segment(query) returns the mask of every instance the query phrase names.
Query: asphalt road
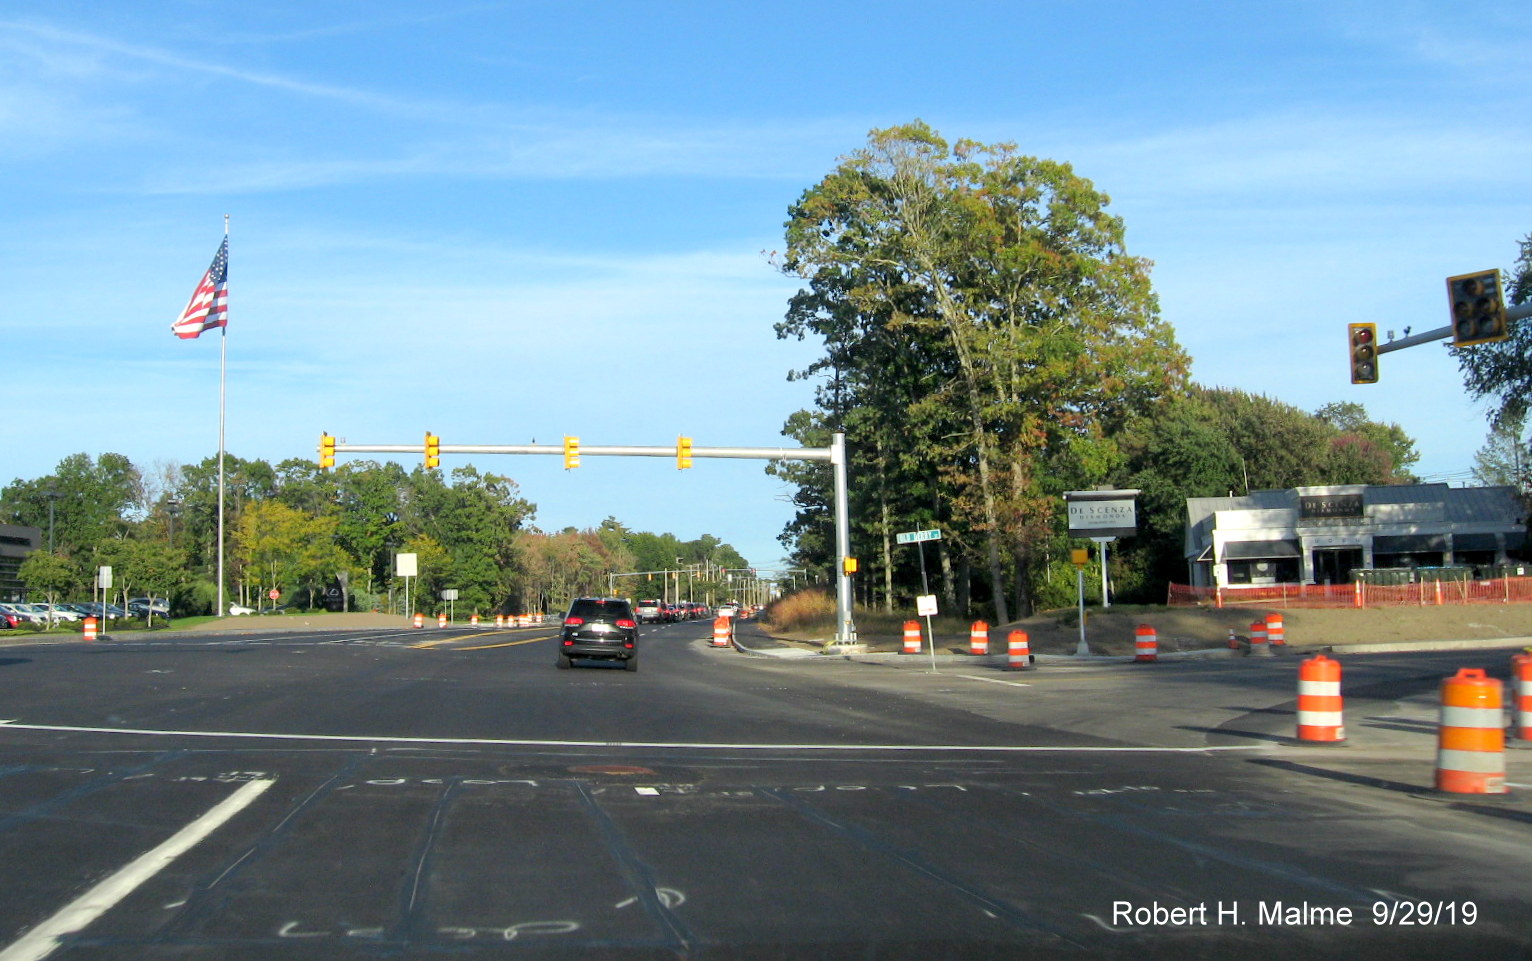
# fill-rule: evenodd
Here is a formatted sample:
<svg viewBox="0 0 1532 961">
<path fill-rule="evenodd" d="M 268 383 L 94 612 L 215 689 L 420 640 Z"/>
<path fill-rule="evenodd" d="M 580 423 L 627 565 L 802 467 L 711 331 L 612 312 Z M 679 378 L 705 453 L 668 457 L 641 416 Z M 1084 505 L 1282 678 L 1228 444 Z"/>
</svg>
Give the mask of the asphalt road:
<svg viewBox="0 0 1532 961">
<path fill-rule="evenodd" d="M 610 958 L 1347 958 L 1532 957 L 1532 751 L 1508 750 L 1510 799 L 1432 795 L 1435 684 L 1459 664 L 1501 665 L 1506 653 L 1362 657 L 1346 660 L 1348 745 L 1325 750 L 1292 741 L 1296 659 L 1052 667 L 1016 674 L 965 661 L 772 659 L 707 647 L 707 623 L 647 628 L 637 674 L 600 664 L 557 672 L 550 629 L 254 634 L 0 648 L 0 959 L 186 959 L 467 957 Z"/>
</svg>

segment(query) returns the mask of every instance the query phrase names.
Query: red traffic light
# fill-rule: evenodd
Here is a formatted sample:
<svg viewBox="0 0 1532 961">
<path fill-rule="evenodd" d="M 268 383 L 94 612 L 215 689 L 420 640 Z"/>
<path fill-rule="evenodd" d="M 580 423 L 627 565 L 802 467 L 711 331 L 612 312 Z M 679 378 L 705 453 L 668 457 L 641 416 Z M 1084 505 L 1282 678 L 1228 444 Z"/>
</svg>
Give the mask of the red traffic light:
<svg viewBox="0 0 1532 961">
<path fill-rule="evenodd" d="M 1376 339 L 1376 325 L 1369 323 L 1355 323 L 1348 326 L 1351 378 L 1352 384 L 1369 384 L 1378 382 L 1378 367 Z"/>
</svg>

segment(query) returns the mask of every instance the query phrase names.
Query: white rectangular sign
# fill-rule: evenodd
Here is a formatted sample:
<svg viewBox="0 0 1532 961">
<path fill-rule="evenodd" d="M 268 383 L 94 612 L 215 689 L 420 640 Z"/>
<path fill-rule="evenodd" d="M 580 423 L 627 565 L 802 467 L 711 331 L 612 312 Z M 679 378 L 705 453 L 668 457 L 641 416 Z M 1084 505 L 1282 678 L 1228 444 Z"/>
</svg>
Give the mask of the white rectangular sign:
<svg viewBox="0 0 1532 961">
<path fill-rule="evenodd" d="M 1076 500 L 1068 502 L 1068 526 L 1072 534 L 1088 536 L 1092 531 L 1133 531 L 1136 527 L 1136 505 L 1133 499 L 1115 500 Z"/>
<path fill-rule="evenodd" d="M 937 595 L 922 595 L 917 597 L 917 614 L 920 616 L 937 616 L 938 612 Z"/>
<path fill-rule="evenodd" d="M 414 553 L 401 553 L 396 556 L 396 576 L 409 577 L 418 576 L 418 555 Z"/>
<path fill-rule="evenodd" d="M 109 590 L 113 585 L 113 574 L 111 566 L 101 566 L 98 571 L 97 587 Z"/>
</svg>

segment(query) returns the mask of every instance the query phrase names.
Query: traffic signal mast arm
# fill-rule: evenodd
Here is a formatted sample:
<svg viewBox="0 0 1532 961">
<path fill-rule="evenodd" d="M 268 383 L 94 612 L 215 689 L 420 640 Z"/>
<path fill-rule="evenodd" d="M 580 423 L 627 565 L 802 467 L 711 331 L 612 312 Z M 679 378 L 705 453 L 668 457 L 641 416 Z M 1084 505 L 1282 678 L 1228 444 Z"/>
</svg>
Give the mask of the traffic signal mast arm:
<svg viewBox="0 0 1532 961">
<path fill-rule="evenodd" d="M 1454 325 L 1448 325 L 1437 329 L 1380 344 L 1377 348 L 1377 353 L 1381 354 L 1436 341 L 1453 339 Z M 1505 313 L 1508 323 L 1532 318 L 1532 301 L 1521 305 L 1507 307 Z"/>
<path fill-rule="evenodd" d="M 832 461 L 831 448 L 692 447 L 692 457 L 703 458 L 768 459 Z M 440 454 L 495 454 L 564 456 L 565 448 L 562 443 L 555 445 L 458 445 L 441 443 L 438 447 Z M 640 456 L 674 458 L 678 455 L 676 446 L 611 446 L 589 445 L 582 442 L 579 446 L 579 456 Z M 340 453 L 424 453 L 424 445 L 404 444 L 359 444 L 335 443 L 335 450 Z"/>
</svg>

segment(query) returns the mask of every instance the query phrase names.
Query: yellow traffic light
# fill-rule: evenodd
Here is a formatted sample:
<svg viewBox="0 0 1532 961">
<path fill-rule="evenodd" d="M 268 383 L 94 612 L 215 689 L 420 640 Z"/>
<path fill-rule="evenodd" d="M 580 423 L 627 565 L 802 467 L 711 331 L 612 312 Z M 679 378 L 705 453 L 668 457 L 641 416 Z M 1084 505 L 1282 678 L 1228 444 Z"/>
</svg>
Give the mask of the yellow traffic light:
<svg viewBox="0 0 1532 961">
<path fill-rule="evenodd" d="M 845 557 L 843 560 L 843 573 L 849 576 L 857 573 L 859 569 L 859 562 L 857 558 L 851 557 Z"/>
<path fill-rule="evenodd" d="M 1459 347 L 1505 340 L 1510 335 L 1501 288 L 1501 277 L 1499 269 L 1451 277 L 1447 281 L 1452 318 L 1453 345 Z"/>
<path fill-rule="evenodd" d="M 566 470 L 579 467 L 580 462 L 579 447 L 579 438 L 566 436 L 563 441 L 564 459 L 564 466 Z"/>
<path fill-rule="evenodd" d="M 424 450 L 424 460 L 426 468 L 433 469 L 439 467 L 440 447 L 440 437 L 427 431 L 425 435 Z"/>
<path fill-rule="evenodd" d="M 1367 384 L 1376 383 L 1379 378 L 1378 358 L 1376 339 L 1376 323 L 1353 323 L 1348 325 L 1351 379 L 1352 384 Z"/>
<path fill-rule="evenodd" d="M 335 463 L 335 447 L 336 441 L 334 435 L 322 434 L 318 450 L 319 456 L 318 461 L 320 469 L 327 469 L 333 467 Z"/>
<path fill-rule="evenodd" d="M 692 438 L 682 436 L 678 436 L 677 449 L 677 469 L 687 469 L 693 466 L 692 448 L 693 444 Z"/>
</svg>

